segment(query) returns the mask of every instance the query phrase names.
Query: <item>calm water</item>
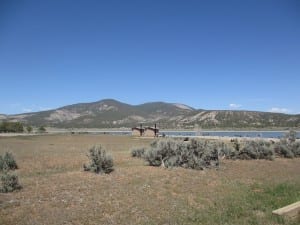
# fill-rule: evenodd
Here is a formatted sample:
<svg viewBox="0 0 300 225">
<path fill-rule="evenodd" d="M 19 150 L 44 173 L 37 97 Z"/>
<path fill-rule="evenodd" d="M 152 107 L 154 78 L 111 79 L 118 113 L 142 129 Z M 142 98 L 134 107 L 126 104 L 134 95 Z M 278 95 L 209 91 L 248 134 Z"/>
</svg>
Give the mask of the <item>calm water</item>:
<svg viewBox="0 0 300 225">
<path fill-rule="evenodd" d="M 171 136 L 210 136 L 229 137 L 249 137 L 256 138 L 254 137 L 271 138 L 280 138 L 284 136 L 287 132 L 285 131 L 217 131 L 189 132 L 181 132 L 171 131 L 169 132 L 164 132 L 166 135 Z M 300 138 L 300 132 L 297 132 L 297 137 Z"/>
<path fill-rule="evenodd" d="M 271 138 L 280 138 L 284 136 L 287 132 L 288 131 L 204 131 L 200 132 L 192 131 L 160 131 L 160 134 L 164 134 L 163 133 L 167 136 L 209 136 L 230 137 L 249 137 L 256 138 L 254 137 Z M 122 135 L 131 135 L 131 131 L 102 131 L 100 132 L 88 132 L 90 133 L 101 134 Z M 300 138 L 300 133 L 298 130 L 297 135 L 297 137 Z"/>
</svg>

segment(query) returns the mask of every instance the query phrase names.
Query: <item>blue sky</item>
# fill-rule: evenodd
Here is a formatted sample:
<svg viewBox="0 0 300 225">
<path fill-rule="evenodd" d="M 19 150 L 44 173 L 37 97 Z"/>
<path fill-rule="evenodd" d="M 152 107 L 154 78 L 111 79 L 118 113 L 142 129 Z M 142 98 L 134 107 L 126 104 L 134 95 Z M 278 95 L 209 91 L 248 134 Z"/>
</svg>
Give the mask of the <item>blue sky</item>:
<svg viewBox="0 0 300 225">
<path fill-rule="evenodd" d="M 0 0 L 0 77 L 1 84 L 0 113 L 12 114 L 50 109 L 80 102 L 91 102 L 107 98 L 112 98 L 131 104 L 137 104 L 154 101 L 177 102 L 204 109 L 223 109 L 273 111 L 296 114 L 300 112 L 300 0 L 228 0 L 224 1 L 178 0 L 94 1 L 90 0 L 82 1 L 51 0 L 47 1 L 19 0 Z"/>
</svg>

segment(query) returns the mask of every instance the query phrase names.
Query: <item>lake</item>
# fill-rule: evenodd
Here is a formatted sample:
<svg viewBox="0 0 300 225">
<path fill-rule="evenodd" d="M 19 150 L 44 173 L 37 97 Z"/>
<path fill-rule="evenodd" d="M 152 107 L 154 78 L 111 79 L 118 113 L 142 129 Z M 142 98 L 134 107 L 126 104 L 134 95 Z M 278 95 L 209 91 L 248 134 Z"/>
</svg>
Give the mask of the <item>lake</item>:
<svg viewBox="0 0 300 225">
<path fill-rule="evenodd" d="M 288 131 L 203 131 L 199 132 L 195 131 L 163 131 L 163 130 L 159 132 L 162 134 L 164 133 L 167 136 L 184 136 L 182 137 L 189 136 L 208 136 L 229 137 L 249 137 L 254 138 L 258 137 L 267 138 L 280 138 L 284 136 Z M 87 133 L 101 134 L 122 135 L 131 135 L 131 131 L 126 130 L 124 131 L 111 131 L 107 130 L 109 131 L 99 131 L 89 132 Z M 300 133 L 298 130 L 297 134 L 297 138 L 300 138 Z"/>
<path fill-rule="evenodd" d="M 253 138 L 257 137 L 266 138 L 280 138 L 284 136 L 288 132 L 286 131 L 204 131 L 200 132 L 192 131 L 179 131 L 181 132 L 175 131 L 171 131 L 163 132 L 163 131 L 159 133 L 164 133 L 168 136 L 209 136 L 228 137 L 249 137 Z M 300 138 L 300 132 L 297 132 L 297 138 Z"/>
</svg>

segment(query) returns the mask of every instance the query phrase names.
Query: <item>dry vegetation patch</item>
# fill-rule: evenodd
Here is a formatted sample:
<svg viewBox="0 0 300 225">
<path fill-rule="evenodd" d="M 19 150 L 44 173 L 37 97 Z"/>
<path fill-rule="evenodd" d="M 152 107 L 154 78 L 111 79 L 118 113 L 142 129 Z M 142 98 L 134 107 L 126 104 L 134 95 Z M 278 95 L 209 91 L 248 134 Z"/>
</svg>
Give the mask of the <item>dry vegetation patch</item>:
<svg viewBox="0 0 300 225">
<path fill-rule="evenodd" d="M 264 199 L 272 198 L 272 193 L 278 205 L 276 193 L 294 193 L 299 194 L 300 177 L 298 171 L 300 171 L 300 159 L 278 159 L 274 161 L 260 160 L 245 161 L 241 160 L 234 161 L 226 160 L 221 161 L 219 171 L 214 169 L 199 171 L 180 168 L 164 169 L 160 167 L 149 167 L 141 160 L 130 157 L 130 149 L 136 147 L 141 148 L 149 145 L 152 140 L 120 136 L 98 135 L 47 135 L 30 137 L 8 137 L 0 139 L 0 155 L 8 150 L 13 153 L 20 168 L 16 172 L 24 189 L 13 193 L 0 195 L 0 224 L 10 225 L 43 224 L 169 224 L 219 224 L 221 220 L 230 221 L 234 224 L 247 224 L 243 221 L 250 221 L 251 217 L 255 217 L 255 224 L 288 224 L 289 222 L 279 221 L 270 217 L 268 213 L 271 203 Z M 106 149 L 112 152 L 114 159 L 115 170 L 110 174 L 101 175 L 84 172 L 82 166 L 87 161 L 86 153 L 89 148 L 99 143 Z M 248 204 L 242 205 L 244 199 L 251 201 L 255 208 L 249 213 L 244 213 L 251 208 Z M 298 198 L 293 195 L 283 195 L 282 202 Z M 231 200 L 241 206 L 240 210 L 229 204 Z M 228 206 L 231 211 L 226 211 L 225 206 Z M 220 219 L 210 219 L 212 217 Z"/>
</svg>

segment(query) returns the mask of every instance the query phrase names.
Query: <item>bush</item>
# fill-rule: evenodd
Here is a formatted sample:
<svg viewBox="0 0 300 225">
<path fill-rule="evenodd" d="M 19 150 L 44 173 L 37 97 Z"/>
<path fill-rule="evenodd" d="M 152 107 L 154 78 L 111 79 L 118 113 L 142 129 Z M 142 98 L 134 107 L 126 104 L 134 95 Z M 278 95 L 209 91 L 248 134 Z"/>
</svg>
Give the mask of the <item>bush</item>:
<svg viewBox="0 0 300 225">
<path fill-rule="evenodd" d="M 233 148 L 236 150 L 234 151 L 239 151 L 240 149 L 240 144 L 238 140 L 237 139 L 234 139 L 232 140 L 233 144 Z"/>
<path fill-rule="evenodd" d="M 297 132 L 294 130 L 289 130 L 288 134 L 287 132 L 284 138 L 287 142 L 292 143 L 294 143 L 296 141 L 297 137 Z"/>
<path fill-rule="evenodd" d="M 221 142 L 215 142 L 202 140 L 192 139 L 185 141 L 182 139 L 164 139 L 156 140 L 150 144 L 150 148 L 140 150 L 136 149 L 132 151 L 132 157 L 142 157 L 150 166 L 177 167 L 181 167 L 195 169 L 203 169 L 209 167 L 219 167 L 220 158 L 235 159 L 244 159 L 248 160 L 253 159 L 262 159 L 273 160 L 275 157 L 275 153 L 281 156 L 292 158 L 293 157 L 300 157 L 300 142 L 296 141 L 296 132 L 289 132 L 287 136 L 278 143 L 264 141 L 262 140 L 255 140 L 243 142 L 240 143 L 237 139 L 231 139 L 231 146 Z"/>
<path fill-rule="evenodd" d="M 18 190 L 22 188 L 18 181 L 18 176 L 14 174 L 5 173 L 1 175 L 1 181 L 0 192 L 7 193 L 7 192 L 11 192 L 15 190 Z"/>
<path fill-rule="evenodd" d="M 279 141 L 281 142 L 276 143 L 274 149 L 275 149 L 275 153 L 280 157 L 290 158 L 299 157 L 300 157 L 300 142 L 298 141 L 296 141 L 296 132 L 292 130 L 291 130 Z"/>
<path fill-rule="evenodd" d="M 230 159 L 235 159 L 240 149 L 240 144 L 236 139 L 233 144 L 233 146 L 229 146 L 224 143 L 218 144 L 220 145 L 219 156 L 223 158 Z"/>
<path fill-rule="evenodd" d="M 295 157 L 300 157 L 300 142 L 296 142 L 292 144 L 292 150 L 293 152 Z"/>
<path fill-rule="evenodd" d="M 87 156 L 90 160 L 90 164 L 89 165 L 85 165 L 83 166 L 85 171 L 91 171 L 97 173 L 109 173 L 113 171 L 113 160 L 111 156 L 106 154 L 106 152 L 104 148 L 103 149 L 101 145 L 96 145 L 89 149 L 89 152 Z"/>
<path fill-rule="evenodd" d="M 137 149 L 132 149 L 131 154 L 132 157 L 142 158 L 143 157 L 145 152 L 145 148 L 135 148 Z"/>
<path fill-rule="evenodd" d="M 275 155 L 274 151 L 271 147 L 270 143 L 263 141 L 248 141 L 250 142 L 246 142 L 245 146 L 239 151 L 235 157 L 235 158 L 242 159 L 262 159 L 273 160 Z"/>
<path fill-rule="evenodd" d="M 189 141 L 185 141 L 172 139 L 166 139 L 162 140 L 151 142 L 150 148 L 146 151 L 144 155 L 144 159 L 148 162 L 150 166 L 162 166 L 167 168 L 170 167 L 180 167 L 201 170 L 207 167 L 217 167 L 219 164 L 219 154 L 221 151 L 222 146 L 215 143 L 212 144 L 206 141 L 204 141 L 193 139 Z"/>
<path fill-rule="evenodd" d="M 144 159 L 152 166 L 158 166 L 162 165 L 162 164 L 166 166 L 168 165 L 168 160 L 173 157 L 176 157 L 177 155 L 178 150 L 182 144 L 182 142 L 177 140 L 171 139 L 164 139 L 166 140 L 155 141 L 150 144 L 150 149 L 148 149 L 144 155 Z M 174 161 L 174 158 L 171 160 Z M 166 165 L 165 164 L 166 161 Z"/>
<path fill-rule="evenodd" d="M 45 133 L 46 132 L 46 128 L 44 126 L 40 126 L 38 129 L 38 132 L 41 133 Z"/>
<path fill-rule="evenodd" d="M 12 154 L 13 153 L 6 152 L 3 157 L 0 154 L 0 171 L 7 170 L 13 170 L 18 169 L 17 163 L 16 162 Z"/>
<path fill-rule="evenodd" d="M 287 144 L 285 141 L 281 141 L 275 145 L 274 149 L 276 153 L 279 157 L 289 158 L 293 158 L 294 156 L 294 154 L 291 149 Z"/>
<path fill-rule="evenodd" d="M 0 154 L 0 171 L 6 170 L 7 168 L 2 156 Z"/>
<path fill-rule="evenodd" d="M 282 140 L 278 143 L 276 143 L 275 148 L 274 147 L 276 153 L 279 157 L 292 158 L 296 157 L 300 157 L 300 142 L 288 143 L 287 141 L 283 140 Z"/>
<path fill-rule="evenodd" d="M 27 132 L 30 133 L 33 131 L 32 125 L 31 127 L 29 124 L 26 128 Z"/>
</svg>

